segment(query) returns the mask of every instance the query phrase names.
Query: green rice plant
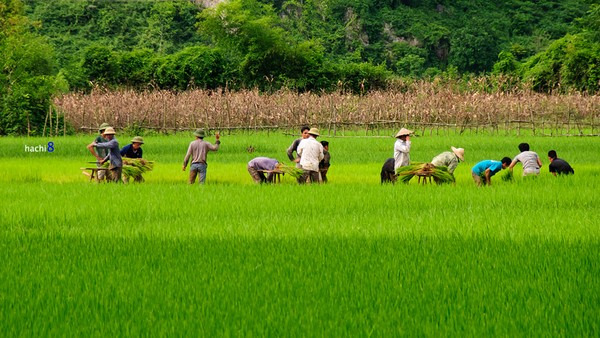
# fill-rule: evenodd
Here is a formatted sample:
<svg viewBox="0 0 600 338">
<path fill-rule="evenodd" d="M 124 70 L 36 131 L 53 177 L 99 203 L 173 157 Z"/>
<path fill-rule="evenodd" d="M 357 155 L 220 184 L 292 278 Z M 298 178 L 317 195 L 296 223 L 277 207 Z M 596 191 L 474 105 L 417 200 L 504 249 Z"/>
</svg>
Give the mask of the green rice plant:
<svg viewBox="0 0 600 338">
<path fill-rule="evenodd" d="M 278 163 L 276 168 L 286 174 L 296 179 L 300 178 L 303 174 L 303 170 L 294 166 L 288 165 L 284 163 Z"/>
<path fill-rule="evenodd" d="M 575 167 L 576 175 L 554 178 L 545 167 L 535 180 L 520 179 L 520 168 L 516 167 L 514 184 L 495 183 L 490 189 L 476 189 L 471 177 L 471 167 L 481 159 L 498 158 L 515 151 L 520 138 L 508 137 L 434 135 L 415 137 L 410 157 L 425 163 L 451 143 L 467 149 L 467 160 L 455 169 L 456 185 L 404 186 L 380 185 L 378 172 L 393 148 L 394 138 L 328 138 L 332 159 L 328 185 L 300 185 L 287 175 L 281 184 L 254 185 L 245 168 L 253 156 L 282 157 L 294 137 L 280 133 L 224 134 L 220 150 L 209 154 L 207 184 L 190 186 L 180 165 L 190 140 L 189 135 L 159 136 L 146 139 L 143 151 L 158 162 L 144 185 L 89 184 L 78 168 L 93 158 L 84 146 L 90 143 L 89 135 L 55 139 L 55 153 L 25 153 L 22 145 L 44 143 L 43 139 L 0 138 L 0 193 L 4 197 L 0 211 L 0 300 L 0 336 L 117 336 L 122 337 L 190 335 L 209 336 L 460 336 L 564 336 L 585 337 L 597 335 L 600 304 L 597 287 L 600 270 L 598 263 L 600 205 L 600 177 L 596 138 L 536 138 L 528 141 L 540 151 L 554 148 Z M 255 147 L 254 154 L 244 151 L 251 143 Z"/>
<path fill-rule="evenodd" d="M 123 173 L 129 177 L 133 178 L 136 180 L 143 180 L 143 174 L 149 171 L 153 171 L 154 163 L 155 162 L 142 159 L 123 158 Z"/>
<path fill-rule="evenodd" d="M 123 164 L 122 169 L 122 173 L 126 176 L 133 179 L 137 182 L 144 181 L 143 174 L 149 171 L 152 171 L 154 167 L 154 161 L 149 161 L 144 159 L 136 158 L 123 158 L 122 160 Z M 108 160 L 101 166 L 105 168 L 109 168 L 110 164 Z"/>
<path fill-rule="evenodd" d="M 502 181 L 507 182 L 513 182 L 514 180 L 514 176 L 513 171 L 509 170 L 505 170 L 503 174 L 501 176 Z"/>
</svg>

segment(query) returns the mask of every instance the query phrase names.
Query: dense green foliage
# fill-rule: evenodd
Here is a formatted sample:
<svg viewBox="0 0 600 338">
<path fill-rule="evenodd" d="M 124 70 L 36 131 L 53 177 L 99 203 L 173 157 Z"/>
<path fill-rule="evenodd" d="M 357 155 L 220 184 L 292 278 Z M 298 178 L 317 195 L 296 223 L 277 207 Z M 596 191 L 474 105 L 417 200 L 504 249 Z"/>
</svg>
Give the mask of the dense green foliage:
<svg viewBox="0 0 600 338">
<path fill-rule="evenodd" d="M 561 87 L 565 89 L 597 93 L 600 89 L 600 35 L 599 31 L 600 25 L 600 5 L 593 5 L 587 15 L 578 21 L 579 25 L 577 32 L 573 35 L 569 34 L 555 41 L 544 51 L 528 59 L 523 66 L 523 75 L 526 81 L 530 81 L 536 90 L 542 91 L 561 90 Z"/>
<path fill-rule="evenodd" d="M 44 119 L 50 106 L 52 95 L 65 86 L 62 75 L 57 74 L 56 60 L 53 47 L 42 37 L 35 33 L 30 32 L 31 23 L 24 15 L 24 11 L 20 2 L 16 0 L 0 0 L 0 135 L 11 134 L 37 134 L 44 125 Z"/>
<path fill-rule="evenodd" d="M 103 85 L 154 86 L 181 90 L 190 86 L 212 88 L 219 86 L 271 89 L 286 87 L 301 90 L 327 90 L 345 88 L 356 91 L 382 87 L 391 75 L 419 77 L 438 74 L 448 70 L 460 73 L 476 73 L 491 72 L 500 52 L 510 53 L 518 63 L 544 50 L 551 42 L 577 30 L 572 23 L 578 18 L 583 18 L 591 3 L 578 0 L 558 1 L 528 1 L 516 0 L 499 2 L 479 1 L 377 1 L 327 0 L 285 1 L 237 0 L 224 2 L 213 8 L 206 8 L 187 0 L 157 1 L 23 0 L 28 5 L 30 17 L 40 23 L 39 32 L 48 38 L 59 51 L 59 62 L 74 87 L 85 88 L 92 81 Z M 130 78 L 128 68 L 117 66 L 133 58 L 144 65 L 144 75 Z M 215 67 L 214 73 L 199 78 L 194 71 L 187 71 L 190 62 L 198 62 L 205 67 Z M 589 16 L 579 21 L 580 28 L 593 31 L 598 19 Z M 168 57 L 192 46 L 204 46 L 216 50 L 186 49 L 185 53 L 193 58 Z M 105 49 L 100 55 L 89 51 L 100 45 Z M 511 71 L 515 67 L 496 66 L 495 71 Z M 94 77 L 98 72 L 112 72 L 112 76 Z"/>
<path fill-rule="evenodd" d="M 117 185 L 88 183 L 78 168 L 92 158 L 85 147 L 96 135 L 59 138 L 0 138 L 0 192 L 4 198 L 0 214 L 0 335 L 5 336 L 294 336 L 508 336 L 596 336 L 600 306 L 598 249 L 600 242 L 599 216 L 600 161 L 595 138 L 503 137 L 470 134 L 414 137 L 411 158 L 424 162 L 453 145 L 466 148 L 466 161 L 456 168 L 457 185 L 380 185 L 380 166 L 392 153 L 394 138 L 320 137 L 331 142 L 332 162 L 329 185 L 300 186 L 287 176 L 280 185 L 254 185 L 246 169 L 247 160 L 262 155 L 285 159 L 285 150 L 295 137 L 281 133 L 223 134 L 221 150 L 210 154 L 206 186 L 187 186 L 180 164 L 192 134 L 170 136 L 145 136 L 144 155 L 157 163 L 144 184 Z M 494 177 L 492 186 L 477 189 L 470 176 L 470 169 L 478 160 L 515 155 L 519 142 L 528 141 L 545 163 L 539 178 L 524 180 L 516 167 L 514 183 Z M 577 170 L 573 177 L 552 178 L 544 152 L 553 147 Z M 53 140 L 55 152 L 34 153 L 24 151 L 24 145 L 44 144 Z M 256 150 L 251 154 L 244 150 L 251 144 Z M 118 133 L 121 143 L 131 137 Z"/>
<path fill-rule="evenodd" d="M 0 47 L 2 53 L 0 134 L 40 134 L 52 95 L 59 89 L 88 90 L 96 86 L 183 90 L 191 88 L 258 88 L 263 91 L 273 91 L 283 88 L 315 92 L 341 90 L 358 93 L 385 88 L 400 78 L 460 77 L 493 73 L 514 76 L 540 91 L 573 90 L 595 93 L 599 88 L 599 7 L 596 0 L 490 1 L 397 0 L 385 1 L 325 0 L 287 1 L 231 0 L 206 9 L 199 2 L 186 0 L 154 1 L 48 0 L 1 0 Z"/>
</svg>

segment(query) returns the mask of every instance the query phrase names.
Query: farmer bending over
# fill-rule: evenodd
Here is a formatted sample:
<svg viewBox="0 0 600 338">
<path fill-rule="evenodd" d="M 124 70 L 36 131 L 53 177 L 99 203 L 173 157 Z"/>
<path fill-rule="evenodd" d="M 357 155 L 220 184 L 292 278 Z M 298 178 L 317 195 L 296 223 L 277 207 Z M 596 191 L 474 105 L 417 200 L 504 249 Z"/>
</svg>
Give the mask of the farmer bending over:
<svg viewBox="0 0 600 338">
<path fill-rule="evenodd" d="M 511 159 L 508 157 L 504 157 L 501 161 L 487 160 L 482 161 L 476 164 L 472 169 L 472 176 L 477 186 L 481 186 L 483 180 L 483 185 L 491 185 L 491 177 L 501 170 L 508 168 L 511 163 Z"/>
</svg>

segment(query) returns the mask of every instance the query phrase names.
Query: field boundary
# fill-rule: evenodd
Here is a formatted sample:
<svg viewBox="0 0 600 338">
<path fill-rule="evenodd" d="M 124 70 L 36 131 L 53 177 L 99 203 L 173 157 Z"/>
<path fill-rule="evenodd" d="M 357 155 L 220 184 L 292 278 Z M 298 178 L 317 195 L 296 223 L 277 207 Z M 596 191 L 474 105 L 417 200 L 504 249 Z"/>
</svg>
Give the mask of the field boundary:
<svg viewBox="0 0 600 338">
<path fill-rule="evenodd" d="M 350 95 L 342 93 L 321 94 L 284 92 L 268 95 L 252 90 L 228 93 L 198 90 L 177 93 L 166 91 L 138 92 L 126 90 L 118 91 L 93 90 L 90 94 L 72 93 L 56 99 L 54 103 L 56 119 L 60 116 L 78 131 L 93 131 L 102 123 L 106 122 L 119 129 L 140 130 L 152 130 L 166 133 L 192 130 L 198 128 L 226 131 L 244 131 L 295 130 L 304 125 L 316 126 L 331 135 L 343 135 L 347 133 L 371 135 L 403 127 L 411 128 L 418 134 L 436 133 L 459 134 L 465 133 L 512 134 L 519 135 L 523 133 L 542 136 L 600 136 L 600 96 L 579 94 L 546 95 L 532 92 L 511 94 L 501 93 L 459 93 L 439 89 L 408 92 L 390 91 L 369 93 L 364 95 Z"/>
</svg>

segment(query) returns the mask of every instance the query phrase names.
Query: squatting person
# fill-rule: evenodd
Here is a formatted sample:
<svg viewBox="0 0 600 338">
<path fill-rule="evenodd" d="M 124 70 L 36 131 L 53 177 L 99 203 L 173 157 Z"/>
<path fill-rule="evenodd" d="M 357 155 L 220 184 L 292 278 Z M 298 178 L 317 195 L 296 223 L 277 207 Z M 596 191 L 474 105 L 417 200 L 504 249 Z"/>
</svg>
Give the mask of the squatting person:
<svg viewBox="0 0 600 338">
<path fill-rule="evenodd" d="M 551 173 L 555 176 L 565 174 L 565 175 L 574 174 L 574 171 L 570 164 L 563 159 L 557 158 L 557 154 L 555 150 L 550 150 L 548 153 L 548 157 L 550 162 L 549 169 L 550 173 Z"/>
</svg>

